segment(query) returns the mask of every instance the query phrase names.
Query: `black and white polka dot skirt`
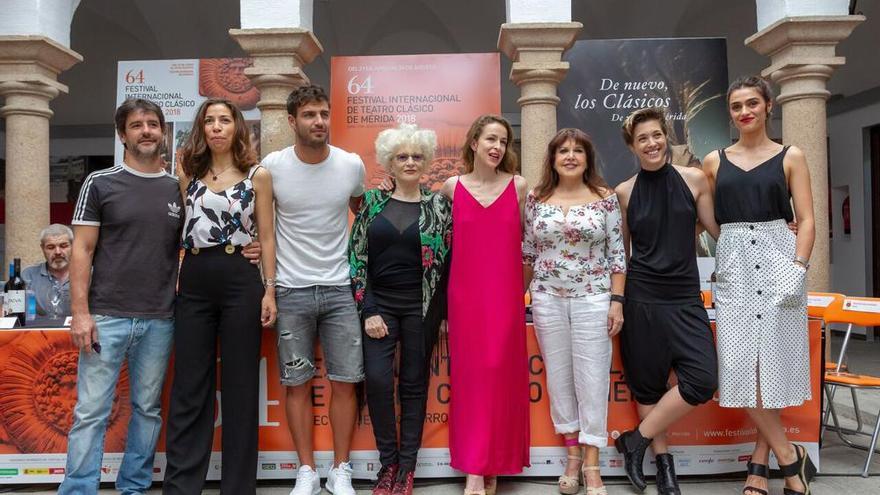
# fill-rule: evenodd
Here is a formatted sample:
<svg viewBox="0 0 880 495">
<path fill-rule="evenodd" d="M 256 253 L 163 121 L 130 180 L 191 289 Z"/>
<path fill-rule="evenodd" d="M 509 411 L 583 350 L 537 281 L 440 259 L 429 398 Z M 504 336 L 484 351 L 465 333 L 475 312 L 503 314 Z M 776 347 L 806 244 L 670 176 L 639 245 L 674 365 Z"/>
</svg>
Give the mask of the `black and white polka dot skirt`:
<svg viewBox="0 0 880 495">
<path fill-rule="evenodd" d="M 795 236 L 782 219 L 767 222 L 723 224 L 716 250 L 716 280 L 715 289 L 719 374 L 719 394 L 721 407 L 758 407 L 758 386 L 763 408 L 775 409 L 799 405 L 811 398 L 806 300 L 806 270 L 795 262 Z"/>
</svg>

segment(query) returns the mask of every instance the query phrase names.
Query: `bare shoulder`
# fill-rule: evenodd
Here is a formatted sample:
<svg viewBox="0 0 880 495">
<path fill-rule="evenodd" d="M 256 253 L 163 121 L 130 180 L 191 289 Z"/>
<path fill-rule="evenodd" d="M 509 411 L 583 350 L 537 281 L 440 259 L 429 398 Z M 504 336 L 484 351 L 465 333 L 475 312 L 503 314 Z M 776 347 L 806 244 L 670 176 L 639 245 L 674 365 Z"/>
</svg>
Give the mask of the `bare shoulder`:
<svg viewBox="0 0 880 495">
<path fill-rule="evenodd" d="M 442 186 L 441 185 L 440 193 L 450 199 L 454 199 L 453 198 L 455 187 L 458 181 L 460 176 L 451 176 L 445 180 Z"/>
<path fill-rule="evenodd" d="M 699 184 L 706 183 L 707 179 L 705 172 L 701 169 L 697 167 L 686 167 L 674 165 L 675 168 L 684 179 L 688 182 L 695 185 Z"/>
<path fill-rule="evenodd" d="M 259 166 L 254 172 L 253 177 L 255 180 L 266 181 L 271 181 L 272 176 L 268 169 L 263 166 Z"/>
<path fill-rule="evenodd" d="M 600 195 L 603 199 L 606 199 L 616 194 L 614 189 L 610 187 L 600 187 L 598 191 Z"/>
<path fill-rule="evenodd" d="M 717 150 L 713 150 L 704 157 L 702 161 L 702 168 L 705 173 L 709 175 L 716 176 L 718 168 L 720 164 L 720 152 Z"/>
<path fill-rule="evenodd" d="M 614 192 L 620 197 L 628 197 L 632 191 L 634 185 L 636 180 L 637 174 L 624 181 L 619 184 L 614 188 Z"/>
<path fill-rule="evenodd" d="M 526 197 L 529 191 L 527 180 L 523 176 L 519 175 L 514 175 L 513 178 L 515 187 L 517 191 L 517 195 L 522 198 Z"/>
<path fill-rule="evenodd" d="M 806 163 L 806 157 L 803 151 L 798 147 L 793 145 L 789 147 L 784 158 L 784 163 L 788 162 L 793 163 Z"/>
</svg>

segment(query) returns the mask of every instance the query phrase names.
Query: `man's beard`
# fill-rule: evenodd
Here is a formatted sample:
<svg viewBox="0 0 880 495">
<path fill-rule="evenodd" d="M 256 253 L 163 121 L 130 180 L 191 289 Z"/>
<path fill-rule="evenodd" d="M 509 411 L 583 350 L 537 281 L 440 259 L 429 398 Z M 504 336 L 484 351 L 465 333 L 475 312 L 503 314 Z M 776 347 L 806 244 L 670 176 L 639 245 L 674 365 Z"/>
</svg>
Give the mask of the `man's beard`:
<svg viewBox="0 0 880 495">
<path fill-rule="evenodd" d="M 137 144 L 126 149 L 134 158 L 143 161 L 148 161 L 155 160 L 160 154 L 161 150 L 161 146 L 159 142 L 157 142 L 153 150 L 146 152 L 142 151 Z"/>
<path fill-rule="evenodd" d="M 51 269 L 55 270 L 63 270 L 69 266 L 69 258 L 56 258 L 51 260 L 48 264 Z"/>
<path fill-rule="evenodd" d="M 311 133 L 307 131 L 304 135 L 298 132 L 296 134 L 296 143 L 303 146 L 307 147 L 316 148 L 320 148 L 327 144 L 329 135 L 326 131 L 323 138 L 315 138 L 311 137 Z"/>
</svg>

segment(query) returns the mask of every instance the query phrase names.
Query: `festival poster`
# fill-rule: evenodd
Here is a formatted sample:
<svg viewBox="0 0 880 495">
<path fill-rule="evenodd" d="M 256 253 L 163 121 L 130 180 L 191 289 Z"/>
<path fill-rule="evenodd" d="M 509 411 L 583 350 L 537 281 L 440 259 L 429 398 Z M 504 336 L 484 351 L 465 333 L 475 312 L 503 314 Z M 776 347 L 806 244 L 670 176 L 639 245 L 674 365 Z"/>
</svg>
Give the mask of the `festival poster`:
<svg viewBox="0 0 880 495">
<path fill-rule="evenodd" d="M 485 113 L 500 114 L 500 60 L 498 52 L 477 54 L 441 54 L 394 56 L 333 57 L 331 61 L 331 144 L 361 155 L 366 167 L 368 187 L 374 187 L 385 177 L 382 168 L 376 161 L 374 143 L 379 132 L 402 123 L 417 124 L 420 128 L 433 129 L 437 135 L 437 148 L 434 160 L 424 182 L 429 188 L 438 189 L 446 178 L 461 173 L 460 151 L 467 131 L 475 118 Z"/>
<path fill-rule="evenodd" d="M 68 431 L 76 398 L 77 349 L 72 345 L 67 329 L 28 329 L 0 331 L 0 483 L 41 483 L 60 482 L 64 474 Z M 709 474 L 741 471 L 755 437 L 754 427 L 742 410 L 721 409 L 715 400 L 699 407 L 670 429 L 669 439 L 679 474 Z M 258 473 L 260 479 L 294 479 L 298 462 L 285 419 L 284 389 L 279 383 L 274 330 L 263 330 L 259 387 L 259 423 L 260 447 Z M 543 363 L 531 324 L 527 330 L 530 380 L 531 464 L 522 475 L 558 476 L 567 457 L 560 436 L 555 434 L 551 423 Z M 449 466 L 446 429 L 448 421 L 449 381 L 449 349 L 442 341 L 433 355 L 423 442 L 416 473 L 418 477 L 447 477 L 461 475 Z M 800 407 L 786 409 L 783 420 L 791 439 L 806 446 L 813 460 L 818 460 L 819 409 L 821 372 L 821 330 L 818 320 L 810 321 L 810 346 L 813 398 Z M 623 375 L 617 342 L 614 344 L 608 418 L 609 446 L 602 450 L 601 461 L 604 475 L 623 476 L 622 457 L 613 449 L 613 439 L 637 423 L 635 406 Z M 101 472 L 103 481 L 115 481 L 124 448 L 126 426 L 131 415 L 127 370 L 123 368 L 111 411 Z M 318 352 L 316 378 L 311 385 L 317 468 L 324 476 L 332 463 L 332 439 L 328 414 L 330 387 Z M 363 409 L 353 442 L 352 462 L 356 478 L 372 478 L 380 467 L 367 411 Z M 215 436 L 208 479 L 219 479 L 222 460 L 220 438 L 224 422 L 219 410 L 223 399 L 221 383 L 215 404 Z M 154 480 L 163 480 L 165 468 L 165 438 L 163 429 L 159 442 L 154 470 Z M 163 416 L 166 415 L 172 376 L 168 377 L 163 395 Z M 653 466 L 648 466 L 646 472 L 653 473 Z"/>
<path fill-rule="evenodd" d="M 253 143 L 259 149 L 260 115 L 256 105 L 259 99 L 259 91 L 244 74 L 244 69 L 252 65 L 252 60 L 245 58 L 222 58 L 218 59 L 195 59 L 119 61 L 117 67 L 117 107 L 128 98 L 140 98 L 152 101 L 161 107 L 166 121 L 165 142 L 163 148 L 164 159 L 170 166 L 175 163 L 177 151 L 183 146 L 189 135 L 193 120 L 200 104 L 208 98 L 222 98 L 230 101 L 240 108 L 251 130 Z M 122 163 L 124 150 L 119 140 L 115 139 L 114 163 Z"/>
<path fill-rule="evenodd" d="M 574 127 L 584 130 L 594 141 L 598 165 L 605 180 L 613 187 L 634 175 L 639 169 L 638 161 L 623 140 L 620 129 L 626 116 L 637 109 L 655 106 L 665 109 L 669 123 L 669 147 L 674 165 L 700 167 L 702 158 L 712 150 L 728 146 L 731 142 L 725 98 L 728 82 L 726 48 L 726 40 L 722 38 L 671 38 L 662 39 L 579 40 L 565 53 L 565 60 L 570 63 L 570 70 L 558 86 L 557 124 L 559 128 Z M 705 233 L 698 238 L 697 253 L 704 289 L 708 289 L 709 276 L 713 269 L 714 240 Z"/>
</svg>

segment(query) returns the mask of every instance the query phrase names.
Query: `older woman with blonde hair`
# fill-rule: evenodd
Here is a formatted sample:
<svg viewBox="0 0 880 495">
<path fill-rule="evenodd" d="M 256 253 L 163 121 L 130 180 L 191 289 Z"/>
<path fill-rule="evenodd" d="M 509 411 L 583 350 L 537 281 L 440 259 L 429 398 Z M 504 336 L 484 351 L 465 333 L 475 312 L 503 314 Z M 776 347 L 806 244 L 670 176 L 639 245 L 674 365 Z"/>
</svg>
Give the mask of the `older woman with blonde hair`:
<svg viewBox="0 0 880 495">
<path fill-rule="evenodd" d="M 437 138 L 433 131 L 404 124 L 397 128 L 384 130 L 378 135 L 375 145 L 377 159 L 395 179 L 395 188 L 389 191 L 375 189 L 367 191 L 352 228 L 350 243 L 350 263 L 353 288 L 366 335 L 363 346 L 367 402 L 381 464 L 373 495 L 412 494 L 415 467 L 426 411 L 429 362 L 438 332 L 446 317 L 445 275 L 448 258 L 451 229 L 451 203 L 446 197 L 421 186 L 420 182 L 433 158 Z M 394 360 L 399 342 L 400 348 L 397 398 L 400 404 L 400 422 L 399 443 L 395 412 L 394 387 Z"/>
</svg>

